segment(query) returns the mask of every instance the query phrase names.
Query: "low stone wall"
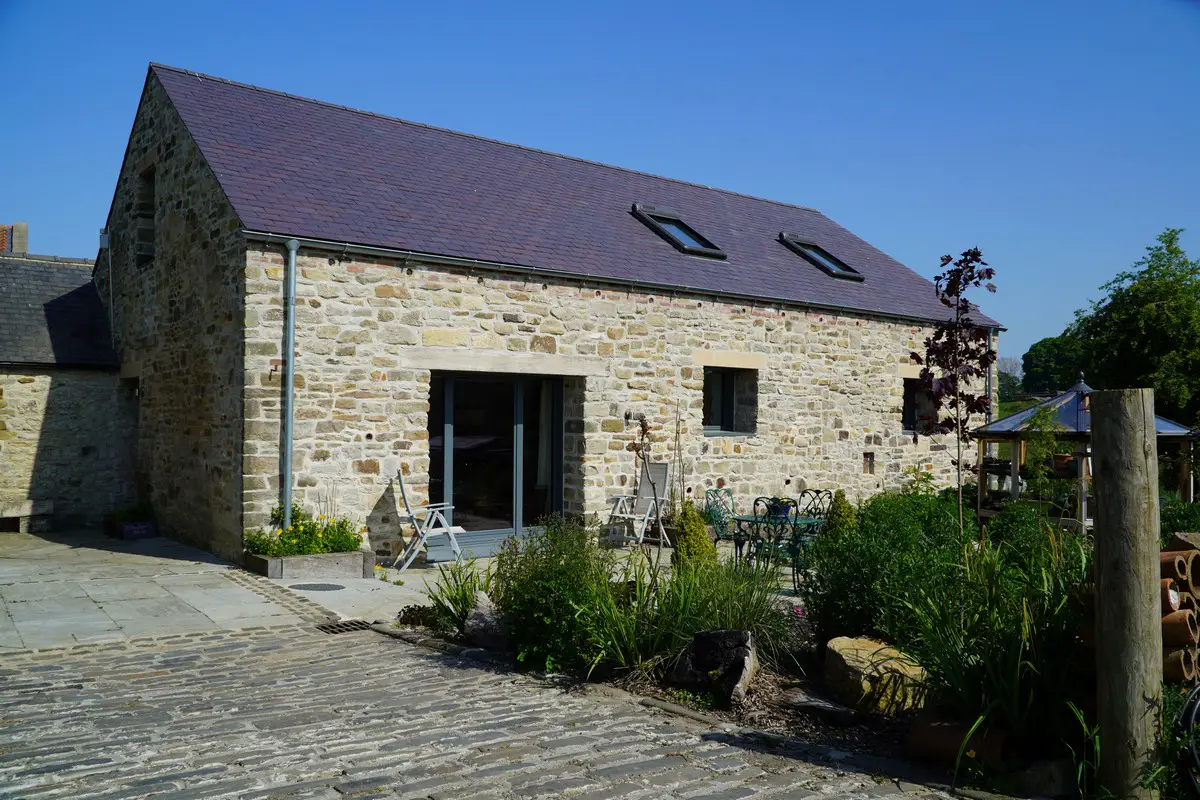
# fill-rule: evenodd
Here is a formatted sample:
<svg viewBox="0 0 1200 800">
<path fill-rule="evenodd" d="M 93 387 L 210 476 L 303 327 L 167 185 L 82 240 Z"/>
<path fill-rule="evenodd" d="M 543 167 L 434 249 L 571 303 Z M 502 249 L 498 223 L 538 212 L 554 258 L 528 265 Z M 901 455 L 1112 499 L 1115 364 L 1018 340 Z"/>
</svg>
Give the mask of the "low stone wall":
<svg viewBox="0 0 1200 800">
<path fill-rule="evenodd" d="M 48 514 L 52 528 L 98 527 L 105 512 L 134 501 L 134 458 L 136 443 L 136 400 L 132 390 L 122 385 L 116 372 L 46 368 L 4 367 L 0 375 L 0 508 L 23 508 L 30 504 L 53 509 Z"/>
</svg>

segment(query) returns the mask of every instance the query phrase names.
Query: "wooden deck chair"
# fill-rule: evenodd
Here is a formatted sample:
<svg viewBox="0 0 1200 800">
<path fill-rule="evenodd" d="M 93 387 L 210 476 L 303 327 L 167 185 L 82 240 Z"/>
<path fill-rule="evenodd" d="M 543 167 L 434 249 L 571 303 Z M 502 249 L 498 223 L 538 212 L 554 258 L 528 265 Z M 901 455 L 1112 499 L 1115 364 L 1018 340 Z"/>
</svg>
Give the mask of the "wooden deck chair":
<svg viewBox="0 0 1200 800">
<path fill-rule="evenodd" d="M 614 497 L 608 525 L 610 537 L 641 544 L 649 527 L 657 521 L 661 509 L 665 508 L 670 478 L 670 462 L 650 463 L 642 460 L 642 469 L 636 492 L 632 495 L 619 495 Z M 663 533 L 663 545 L 672 545 Z M 626 529 L 632 529 L 632 535 L 624 535 Z"/>
<path fill-rule="evenodd" d="M 398 481 L 407 522 L 412 525 L 413 533 L 406 548 L 398 555 L 392 566 L 397 568 L 402 572 L 408 568 L 420 550 L 431 536 L 444 535 L 448 537 L 456 561 L 461 558 L 461 549 L 457 541 L 456 534 L 466 532 L 462 527 L 449 525 L 445 513 L 452 511 L 453 506 L 446 503 L 412 506 L 407 495 L 402 471 L 398 471 Z"/>
</svg>

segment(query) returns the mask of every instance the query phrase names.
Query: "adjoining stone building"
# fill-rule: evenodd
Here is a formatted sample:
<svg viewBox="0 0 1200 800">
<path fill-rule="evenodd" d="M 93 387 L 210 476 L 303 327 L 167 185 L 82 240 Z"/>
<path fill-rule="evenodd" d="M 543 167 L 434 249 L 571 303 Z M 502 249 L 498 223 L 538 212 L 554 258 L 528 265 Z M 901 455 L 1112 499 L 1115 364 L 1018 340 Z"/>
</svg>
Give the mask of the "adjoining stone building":
<svg viewBox="0 0 1200 800">
<path fill-rule="evenodd" d="M 0 531 L 96 527 L 104 514 L 134 501 L 134 442 L 136 425 L 134 388 L 122 384 L 103 305 L 92 282 L 90 261 L 8 251 L 0 252 Z M 25 249 L 27 229 L 18 223 L 16 244 Z"/>
<path fill-rule="evenodd" d="M 280 496 L 289 241 L 296 253 L 294 468 L 297 499 L 364 519 L 376 551 L 391 552 L 399 542 L 397 472 L 415 498 L 452 502 L 468 546 L 480 553 L 552 510 L 604 515 L 610 494 L 634 485 L 633 415 L 650 418 L 656 458 L 670 458 L 678 419 L 685 487 L 698 498 L 708 486 L 729 485 L 744 505 L 761 494 L 795 494 L 805 487 L 845 488 L 853 498 L 900 485 L 909 466 L 930 469 L 943 481 L 952 467 L 946 440 L 912 442 L 921 401 L 910 356 L 944 312 L 926 280 L 815 211 L 443 130 L 152 64 L 149 71 L 108 220 L 112 246 L 98 261 L 95 280 L 110 309 L 123 371 L 139 380 L 139 462 L 161 529 L 231 557 L 240 553 L 243 530 L 264 524 Z"/>
</svg>

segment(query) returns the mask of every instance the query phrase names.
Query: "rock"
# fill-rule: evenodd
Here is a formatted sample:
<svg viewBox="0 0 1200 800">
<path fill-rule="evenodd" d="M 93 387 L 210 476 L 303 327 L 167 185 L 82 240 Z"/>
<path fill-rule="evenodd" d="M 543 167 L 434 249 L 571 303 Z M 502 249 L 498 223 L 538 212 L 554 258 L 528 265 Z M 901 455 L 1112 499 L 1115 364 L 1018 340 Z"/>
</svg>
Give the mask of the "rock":
<svg viewBox="0 0 1200 800">
<path fill-rule="evenodd" d="M 1015 776 L 1017 790 L 1023 794 L 1033 797 L 1055 797 L 1078 796 L 1076 776 L 1076 769 L 1069 758 L 1036 762 Z"/>
<path fill-rule="evenodd" d="M 826 688 L 835 699 L 864 711 L 887 714 L 923 707 L 925 698 L 925 671 L 899 651 L 880 642 L 863 638 L 838 637 L 827 643 L 824 675 Z"/>
<path fill-rule="evenodd" d="M 668 676 L 668 683 L 696 691 L 711 692 L 719 704 L 735 707 L 745 701 L 746 693 L 760 668 L 750 632 L 738 630 L 716 630 L 695 634 L 692 642 L 681 656 Z"/>
<path fill-rule="evenodd" d="M 794 689 L 784 695 L 781 704 L 787 707 L 808 713 L 819 718 L 828 724 L 841 727 L 845 727 L 855 724 L 860 716 L 859 712 L 852 708 L 809 693 L 802 689 Z"/>
<path fill-rule="evenodd" d="M 464 623 L 463 633 L 467 641 L 476 646 L 497 651 L 507 650 L 509 633 L 507 620 L 484 591 L 476 591 L 475 606 L 469 613 Z"/>
</svg>

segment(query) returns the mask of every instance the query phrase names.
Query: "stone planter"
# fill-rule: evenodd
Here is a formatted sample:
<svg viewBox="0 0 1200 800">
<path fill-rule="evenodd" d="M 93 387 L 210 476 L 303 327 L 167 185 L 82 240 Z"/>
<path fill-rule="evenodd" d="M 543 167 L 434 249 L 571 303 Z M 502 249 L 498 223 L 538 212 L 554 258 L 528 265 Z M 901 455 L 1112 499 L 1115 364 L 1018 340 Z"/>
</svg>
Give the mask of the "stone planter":
<svg viewBox="0 0 1200 800">
<path fill-rule="evenodd" d="M 373 552 L 361 550 L 351 552 L 272 557 L 245 553 L 244 564 L 248 570 L 270 578 L 291 579 L 338 578 L 344 579 L 373 578 L 375 560 Z"/>
</svg>

